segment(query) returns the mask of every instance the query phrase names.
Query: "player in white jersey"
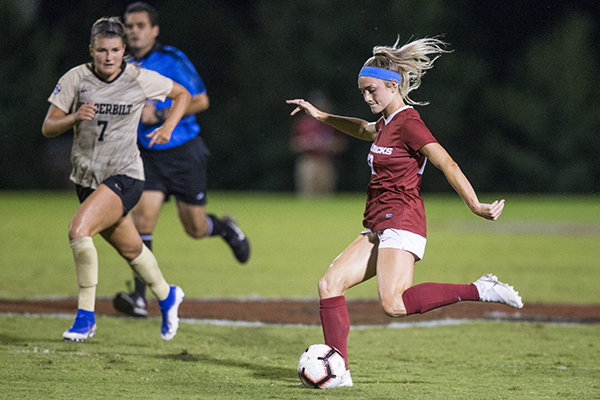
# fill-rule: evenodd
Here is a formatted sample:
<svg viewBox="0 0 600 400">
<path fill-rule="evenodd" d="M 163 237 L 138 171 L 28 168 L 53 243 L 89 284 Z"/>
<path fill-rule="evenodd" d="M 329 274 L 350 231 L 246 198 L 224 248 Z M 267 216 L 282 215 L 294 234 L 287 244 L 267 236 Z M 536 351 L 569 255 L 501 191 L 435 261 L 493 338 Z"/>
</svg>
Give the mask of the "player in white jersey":
<svg viewBox="0 0 600 400">
<path fill-rule="evenodd" d="M 149 134 L 152 143 L 163 144 L 168 142 L 172 131 L 183 115 L 190 101 L 190 94 L 186 89 L 157 73 L 124 63 L 124 28 L 118 17 L 100 18 L 92 27 L 90 50 L 93 61 L 72 69 L 62 77 L 48 100 L 51 104 L 42 126 L 42 134 L 47 137 L 56 137 L 73 127 L 74 137 L 71 158 L 73 166 L 71 180 L 75 183 L 78 196 L 81 203 L 69 225 L 69 238 L 74 258 L 78 290 L 78 312 L 73 326 L 62 334 L 65 341 L 82 341 L 94 335 L 96 330 L 94 309 L 98 270 L 98 256 L 91 237 L 99 233 L 112 245 L 146 283 L 157 298 L 163 315 L 161 335 L 164 340 L 172 340 L 178 328 L 177 312 L 184 295 L 181 288 L 167 284 L 151 251 L 145 247 L 128 213 L 140 198 L 144 187 L 143 165 L 137 147 L 137 127 L 144 104 L 149 99 L 164 100 L 167 96 L 173 100 L 172 112 L 162 125 Z"/>
</svg>

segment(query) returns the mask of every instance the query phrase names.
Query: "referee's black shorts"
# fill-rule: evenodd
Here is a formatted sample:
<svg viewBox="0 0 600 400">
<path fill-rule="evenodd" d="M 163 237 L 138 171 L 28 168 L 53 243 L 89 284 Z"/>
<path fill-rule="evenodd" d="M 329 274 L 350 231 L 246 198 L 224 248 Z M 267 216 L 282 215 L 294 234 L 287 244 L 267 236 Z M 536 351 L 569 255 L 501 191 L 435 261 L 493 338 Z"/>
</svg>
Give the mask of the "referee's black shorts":
<svg viewBox="0 0 600 400">
<path fill-rule="evenodd" d="M 177 147 L 161 150 L 153 150 L 140 147 L 140 152 L 143 160 L 145 173 L 145 190 L 160 191 L 165 194 L 165 202 L 172 194 L 178 200 L 188 204 L 197 205 L 206 205 L 207 175 L 207 161 L 210 154 L 201 137 L 197 136 Z"/>
</svg>

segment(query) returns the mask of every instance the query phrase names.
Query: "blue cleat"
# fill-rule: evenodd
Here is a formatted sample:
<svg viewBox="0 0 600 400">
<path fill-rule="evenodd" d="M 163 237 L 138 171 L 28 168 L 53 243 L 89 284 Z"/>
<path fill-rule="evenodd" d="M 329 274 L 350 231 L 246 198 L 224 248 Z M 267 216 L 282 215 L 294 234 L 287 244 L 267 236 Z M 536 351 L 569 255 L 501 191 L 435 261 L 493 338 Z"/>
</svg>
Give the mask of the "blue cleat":
<svg viewBox="0 0 600 400">
<path fill-rule="evenodd" d="M 76 318 L 74 323 L 72 327 L 63 333 L 63 341 L 79 341 L 83 342 L 85 339 L 90 338 L 94 336 L 97 328 L 95 322 L 95 315 L 94 311 L 87 311 L 82 309 L 78 309 Z"/>
<path fill-rule="evenodd" d="M 185 294 L 181 288 L 177 286 L 170 286 L 170 293 L 166 299 L 158 302 L 162 313 L 162 318 L 161 337 L 165 340 L 172 340 L 177 332 L 179 319 L 178 316 L 178 308 L 182 301 Z"/>
</svg>

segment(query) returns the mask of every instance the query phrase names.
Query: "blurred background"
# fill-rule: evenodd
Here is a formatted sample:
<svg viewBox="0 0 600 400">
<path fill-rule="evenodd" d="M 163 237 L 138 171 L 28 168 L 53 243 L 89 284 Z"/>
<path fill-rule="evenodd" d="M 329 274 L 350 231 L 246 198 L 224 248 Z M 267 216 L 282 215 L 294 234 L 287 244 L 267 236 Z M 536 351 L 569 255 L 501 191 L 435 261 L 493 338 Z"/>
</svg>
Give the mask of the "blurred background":
<svg viewBox="0 0 600 400">
<path fill-rule="evenodd" d="M 148 0 L 160 12 L 161 41 L 185 52 L 204 79 L 211 102 L 210 109 L 198 116 L 204 138 L 212 154 L 209 163 L 209 190 L 294 191 L 294 152 L 289 144 L 294 120 L 285 99 L 303 97 L 318 89 L 329 98 L 332 113 L 375 120 L 357 88 L 357 73 L 376 45 L 392 45 L 399 35 L 401 43 L 427 36 L 441 35 L 454 51 L 441 57 L 411 97 L 418 101 L 430 101 L 430 106 L 416 107 L 429 129 L 456 160 L 479 192 L 594 194 L 600 192 L 600 102 L 598 76 L 600 69 L 600 3 L 596 0 L 481 1 L 469 0 L 366 0 L 241 0 Z M 69 181 L 71 133 L 52 139 L 43 138 L 40 129 L 49 104 L 46 100 L 61 76 L 70 68 L 90 60 L 88 45 L 91 25 L 98 17 L 122 14 L 130 0 L 0 0 L 0 189 L 72 189 Z M 351 139 L 335 157 L 339 192 L 364 191 L 370 174 L 365 160 L 370 144 Z M 451 191 L 442 174 L 431 166 L 423 183 L 424 192 Z"/>
</svg>

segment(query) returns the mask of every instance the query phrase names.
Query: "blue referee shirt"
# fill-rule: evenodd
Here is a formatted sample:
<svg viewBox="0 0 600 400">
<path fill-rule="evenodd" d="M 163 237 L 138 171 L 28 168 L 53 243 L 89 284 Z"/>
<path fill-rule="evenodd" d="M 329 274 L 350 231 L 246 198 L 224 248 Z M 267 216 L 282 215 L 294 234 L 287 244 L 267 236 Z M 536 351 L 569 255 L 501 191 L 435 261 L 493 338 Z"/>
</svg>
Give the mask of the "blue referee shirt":
<svg viewBox="0 0 600 400">
<path fill-rule="evenodd" d="M 207 92 L 203 81 L 190 61 L 184 53 L 177 49 L 171 46 L 167 46 L 156 42 L 152 50 L 142 58 L 138 60 L 131 58 L 129 62 L 140 66 L 147 69 L 155 71 L 185 87 L 193 96 Z M 200 131 L 200 128 L 196 121 L 195 115 L 192 115 L 182 118 L 172 133 L 170 141 L 165 144 L 154 144 L 151 149 L 161 150 L 176 147 L 196 137 Z M 140 122 L 138 129 L 138 140 L 145 148 L 149 148 L 150 138 L 145 137 L 160 125 L 145 125 Z M 163 102 L 157 102 L 156 107 L 158 109 L 166 108 L 171 106 L 172 100 L 168 98 Z"/>
</svg>

